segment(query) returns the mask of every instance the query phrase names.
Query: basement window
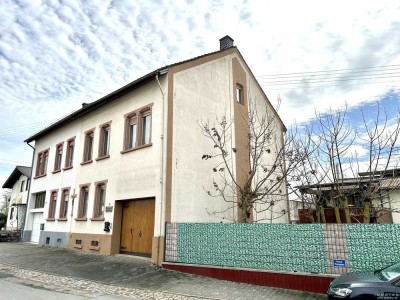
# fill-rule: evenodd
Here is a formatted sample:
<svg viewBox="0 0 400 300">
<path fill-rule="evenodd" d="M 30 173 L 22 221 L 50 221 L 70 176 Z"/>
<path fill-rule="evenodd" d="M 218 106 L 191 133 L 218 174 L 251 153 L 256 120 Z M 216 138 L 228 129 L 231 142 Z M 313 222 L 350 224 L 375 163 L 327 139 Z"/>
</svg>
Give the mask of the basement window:
<svg viewBox="0 0 400 300">
<path fill-rule="evenodd" d="M 97 240 L 93 240 L 92 239 L 91 244 L 89 248 L 90 250 L 94 250 L 99 251 L 100 249 L 99 245 L 99 241 Z"/>
</svg>

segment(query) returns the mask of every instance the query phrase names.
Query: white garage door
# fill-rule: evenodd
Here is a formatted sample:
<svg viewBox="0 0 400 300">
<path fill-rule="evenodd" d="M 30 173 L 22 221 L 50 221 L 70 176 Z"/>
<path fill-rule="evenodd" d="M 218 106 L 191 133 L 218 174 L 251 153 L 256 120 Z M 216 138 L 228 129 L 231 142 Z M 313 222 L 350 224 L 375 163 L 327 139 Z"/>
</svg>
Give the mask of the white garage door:
<svg viewBox="0 0 400 300">
<path fill-rule="evenodd" d="M 43 213 L 34 213 L 33 218 L 33 225 L 31 237 L 31 242 L 39 243 L 40 231 L 40 225 L 42 221 Z"/>
</svg>

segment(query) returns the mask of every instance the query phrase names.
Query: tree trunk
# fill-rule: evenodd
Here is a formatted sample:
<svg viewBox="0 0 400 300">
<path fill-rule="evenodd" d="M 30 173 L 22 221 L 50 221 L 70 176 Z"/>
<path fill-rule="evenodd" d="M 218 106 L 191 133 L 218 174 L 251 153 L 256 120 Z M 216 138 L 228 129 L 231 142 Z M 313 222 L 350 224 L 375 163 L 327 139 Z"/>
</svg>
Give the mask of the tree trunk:
<svg viewBox="0 0 400 300">
<path fill-rule="evenodd" d="M 370 222 L 370 202 L 368 201 L 364 201 L 364 214 L 363 223 L 365 224 L 369 224 Z"/>
<path fill-rule="evenodd" d="M 335 206 L 334 209 L 336 220 L 336 222 L 337 224 L 341 224 L 340 211 L 338 206 Z"/>
<path fill-rule="evenodd" d="M 321 223 L 320 211 L 320 207 L 319 205 L 316 209 L 316 219 L 317 217 L 316 223 Z"/>
<path fill-rule="evenodd" d="M 326 224 L 326 219 L 324 209 L 321 205 L 320 210 L 321 215 L 322 223 Z"/>
<path fill-rule="evenodd" d="M 343 202 L 344 206 L 345 213 L 346 219 L 346 223 L 350 224 L 351 223 L 351 219 L 350 212 L 349 210 L 347 197 L 345 197 Z"/>
</svg>

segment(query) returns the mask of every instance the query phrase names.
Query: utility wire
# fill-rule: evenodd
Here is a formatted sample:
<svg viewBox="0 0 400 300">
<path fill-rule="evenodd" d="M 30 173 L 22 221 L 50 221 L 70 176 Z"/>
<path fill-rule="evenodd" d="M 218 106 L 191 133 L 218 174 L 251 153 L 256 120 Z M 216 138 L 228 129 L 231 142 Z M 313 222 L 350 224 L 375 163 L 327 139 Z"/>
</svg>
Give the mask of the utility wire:
<svg viewBox="0 0 400 300">
<path fill-rule="evenodd" d="M 400 67 L 400 64 L 396 65 L 392 65 L 382 66 L 373 67 L 353 68 L 343 69 L 323 70 L 316 71 L 300 72 L 284 73 L 276 74 L 258 75 L 257 78 L 265 77 L 269 77 L 292 76 L 301 76 L 307 74 L 329 73 L 338 72 L 350 71 L 359 72 L 369 72 L 366 70 L 370 69 L 389 68 L 396 67 Z M 365 70 L 363 71 L 353 71 L 355 70 Z"/>
</svg>

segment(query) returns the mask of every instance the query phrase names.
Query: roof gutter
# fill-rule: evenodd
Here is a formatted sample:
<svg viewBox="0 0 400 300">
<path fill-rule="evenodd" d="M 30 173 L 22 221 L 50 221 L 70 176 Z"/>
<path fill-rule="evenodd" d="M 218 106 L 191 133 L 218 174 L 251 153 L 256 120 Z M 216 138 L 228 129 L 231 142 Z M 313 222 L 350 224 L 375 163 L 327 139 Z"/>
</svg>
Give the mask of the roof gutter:
<svg viewBox="0 0 400 300">
<path fill-rule="evenodd" d="M 31 147 L 33 150 L 31 168 L 31 174 L 30 172 L 29 184 L 27 181 L 28 186 L 28 190 L 26 204 L 26 208 L 24 224 L 21 224 L 21 237 L 22 241 L 24 239 L 24 235 L 25 227 L 26 226 L 29 214 L 30 200 L 30 196 L 31 186 L 33 178 L 33 166 L 36 149 L 31 145 L 27 142 L 27 145 Z"/>
</svg>

